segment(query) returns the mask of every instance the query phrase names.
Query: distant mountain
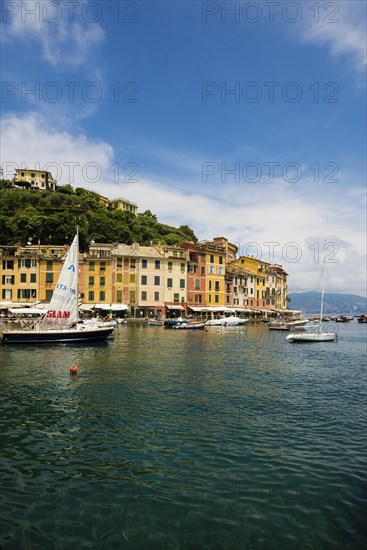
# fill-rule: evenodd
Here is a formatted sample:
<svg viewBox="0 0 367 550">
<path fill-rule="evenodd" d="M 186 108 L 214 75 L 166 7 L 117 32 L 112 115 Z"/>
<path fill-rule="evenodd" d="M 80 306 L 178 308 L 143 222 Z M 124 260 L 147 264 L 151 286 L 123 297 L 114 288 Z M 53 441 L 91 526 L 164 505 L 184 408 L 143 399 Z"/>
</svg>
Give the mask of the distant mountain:
<svg viewBox="0 0 367 550">
<path fill-rule="evenodd" d="M 352 294 L 324 293 L 324 312 L 328 315 L 338 315 L 342 314 L 351 315 L 357 315 L 366 314 L 367 310 L 367 298 Z M 291 299 L 289 306 L 290 309 L 300 309 L 306 314 L 316 314 L 320 312 L 321 294 L 320 292 L 312 291 L 296 293 L 288 294 Z"/>
</svg>

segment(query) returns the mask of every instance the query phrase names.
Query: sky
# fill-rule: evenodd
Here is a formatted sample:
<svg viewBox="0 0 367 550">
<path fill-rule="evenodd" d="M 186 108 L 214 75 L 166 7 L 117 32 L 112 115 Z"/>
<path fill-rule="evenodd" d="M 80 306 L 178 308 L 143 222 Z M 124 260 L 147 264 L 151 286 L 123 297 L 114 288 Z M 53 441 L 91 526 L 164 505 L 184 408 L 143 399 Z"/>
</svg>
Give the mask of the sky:
<svg viewBox="0 0 367 550">
<path fill-rule="evenodd" d="M 140 213 L 150 209 L 161 222 L 177 226 L 186 224 L 193 228 L 200 241 L 223 235 L 238 246 L 240 255 L 253 255 L 282 264 L 289 275 L 289 292 L 319 290 L 322 258 L 327 262 L 326 291 L 366 295 L 366 2 L 357 0 L 345 2 L 302 1 L 202 2 L 197 0 L 135 1 L 6 1 L 1 3 L 1 127 L 0 160 L 4 176 L 11 178 L 15 168 L 24 166 L 48 169 L 60 183 L 85 187 L 110 198 L 123 197 L 138 204 Z"/>
</svg>

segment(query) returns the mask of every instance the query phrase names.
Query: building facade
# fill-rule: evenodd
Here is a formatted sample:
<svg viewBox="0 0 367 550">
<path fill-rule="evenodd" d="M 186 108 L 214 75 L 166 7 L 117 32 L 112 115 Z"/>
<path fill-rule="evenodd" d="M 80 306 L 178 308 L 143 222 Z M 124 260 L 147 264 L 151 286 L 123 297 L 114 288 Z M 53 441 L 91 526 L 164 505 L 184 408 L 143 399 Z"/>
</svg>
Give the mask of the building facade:
<svg viewBox="0 0 367 550">
<path fill-rule="evenodd" d="M 163 245 L 140 246 L 137 242 L 131 245 L 94 243 L 90 245 L 88 252 L 79 255 L 79 302 L 87 308 L 98 305 L 121 304 L 127 307 L 129 314 L 134 317 L 176 317 L 202 311 L 217 311 L 224 308 L 257 312 L 280 312 L 287 309 L 287 274 L 281 265 L 267 263 L 254 257 L 235 258 L 236 247 L 222 237 L 208 241 L 196 243 L 185 243 L 182 247 Z M 49 303 L 68 250 L 67 246 L 28 245 L 24 247 L 0 246 L 0 299 L 3 304 L 33 304 L 37 302 Z"/>
<path fill-rule="evenodd" d="M 30 189 L 37 190 L 41 190 L 56 191 L 57 182 L 49 171 L 33 169 L 25 168 L 20 168 L 22 169 L 17 169 L 13 179 L 15 187 L 26 187 Z"/>
</svg>

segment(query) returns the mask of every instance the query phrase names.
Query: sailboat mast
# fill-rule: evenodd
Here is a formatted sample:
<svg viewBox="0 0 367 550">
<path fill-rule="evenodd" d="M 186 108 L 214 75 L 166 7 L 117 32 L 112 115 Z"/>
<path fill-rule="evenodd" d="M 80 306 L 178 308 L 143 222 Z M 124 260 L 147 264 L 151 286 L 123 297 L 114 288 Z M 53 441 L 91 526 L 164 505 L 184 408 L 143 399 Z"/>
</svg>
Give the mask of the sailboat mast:
<svg viewBox="0 0 367 550">
<path fill-rule="evenodd" d="M 79 228 L 77 224 L 76 229 L 76 268 L 77 272 L 76 283 L 76 292 L 77 308 L 76 313 L 77 323 L 79 320 Z"/>
<path fill-rule="evenodd" d="M 319 332 L 321 332 L 322 319 L 323 313 L 324 296 L 325 278 L 325 258 L 323 258 L 323 263 L 322 280 L 322 284 L 321 303 L 320 317 L 319 324 Z"/>
</svg>

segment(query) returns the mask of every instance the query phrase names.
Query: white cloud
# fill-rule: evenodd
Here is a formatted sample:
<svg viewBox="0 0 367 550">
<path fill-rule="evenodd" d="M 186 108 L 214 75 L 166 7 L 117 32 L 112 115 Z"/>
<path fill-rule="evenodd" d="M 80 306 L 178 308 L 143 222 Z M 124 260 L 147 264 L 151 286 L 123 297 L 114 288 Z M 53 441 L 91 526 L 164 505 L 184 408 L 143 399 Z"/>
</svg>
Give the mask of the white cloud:
<svg viewBox="0 0 367 550">
<path fill-rule="evenodd" d="M 338 261 L 328 265 L 327 291 L 365 293 L 366 269 L 366 222 L 365 199 L 366 193 L 363 185 L 349 186 L 352 176 L 343 175 L 340 179 L 341 183 L 333 187 L 308 181 L 295 185 L 279 181 L 269 184 L 210 185 L 197 182 L 196 190 L 191 193 L 177 189 L 175 180 L 165 183 L 137 175 L 138 183 L 114 183 L 112 166 L 117 166 L 113 148 L 105 141 L 93 141 L 81 133 L 77 135 L 56 130 L 39 115 L 29 114 L 22 116 L 8 115 L 3 119 L 1 156 L 4 169 L 9 162 L 19 163 L 23 162 L 30 166 L 52 163 L 59 166 L 59 174 L 50 166 L 54 176 L 60 178 L 60 183 L 69 183 L 69 162 L 79 163 L 75 168 L 74 187 L 81 186 L 94 190 L 110 198 L 121 196 L 138 203 L 140 212 L 148 209 L 157 214 L 160 221 L 177 226 L 187 224 L 193 228 L 200 239 L 208 239 L 222 235 L 238 245 L 243 254 L 250 242 L 257 242 L 262 250 L 264 260 L 271 260 L 268 242 L 281 243 L 274 247 L 276 261 L 283 264 L 290 275 L 289 282 L 290 290 L 312 290 L 317 288 L 321 267 L 316 260 L 317 242 L 321 252 L 324 239 L 338 247 L 334 258 Z M 90 180 L 97 175 L 92 163 L 96 163 L 100 169 L 99 180 L 94 183 Z M 288 260 L 286 254 L 292 259 L 301 251 L 302 255 L 296 263 Z M 326 252 L 330 254 L 335 250 L 329 247 Z M 254 253 L 254 249 L 247 248 L 247 253 Z M 287 243 L 297 243 L 297 247 Z"/>
<path fill-rule="evenodd" d="M 353 1 L 342 1 L 325 3 L 313 2 L 303 4 L 303 16 L 300 22 L 300 26 L 294 26 L 297 32 L 301 29 L 300 37 L 307 42 L 326 45 L 330 50 L 331 54 L 336 57 L 344 56 L 351 61 L 354 69 L 359 72 L 364 72 L 366 67 L 367 60 L 366 41 L 366 8 L 367 4 L 365 2 Z"/>
<path fill-rule="evenodd" d="M 21 41 L 28 44 L 30 40 L 40 46 L 44 59 L 49 62 L 52 66 L 79 67 L 88 61 L 95 48 L 100 45 L 104 38 L 104 32 L 98 22 L 92 22 L 95 16 L 85 10 L 89 0 L 82 0 L 77 3 L 70 3 L 42 2 L 34 0 L 23 0 L 19 1 L 7 2 L 4 8 L 3 20 L 1 26 L 4 41 Z M 71 4 L 75 4 L 73 10 L 67 9 Z"/>
</svg>

